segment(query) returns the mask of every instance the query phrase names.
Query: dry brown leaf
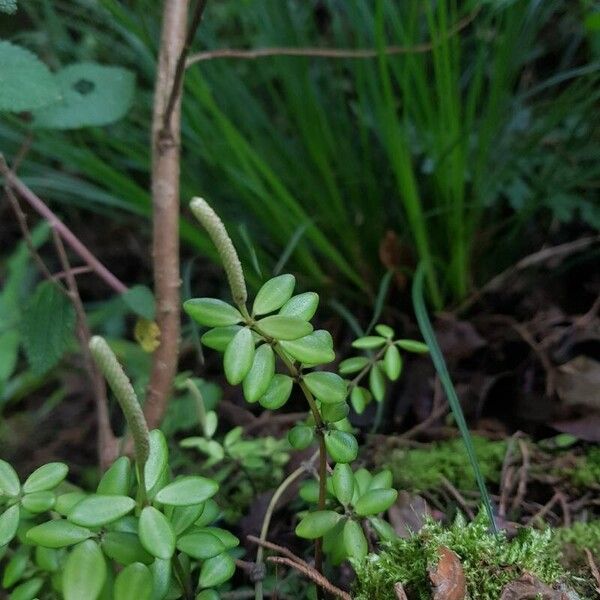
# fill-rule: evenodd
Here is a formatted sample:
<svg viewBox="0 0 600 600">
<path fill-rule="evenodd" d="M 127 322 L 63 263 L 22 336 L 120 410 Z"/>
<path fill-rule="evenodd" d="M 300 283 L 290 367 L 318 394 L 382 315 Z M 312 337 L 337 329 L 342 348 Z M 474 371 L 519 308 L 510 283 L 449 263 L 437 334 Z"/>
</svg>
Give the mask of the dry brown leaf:
<svg viewBox="0 0 600 600">
<path fill-rule="evenodd" d="M 440 546 L 438 550 L 439 556 L 439 560 L 435 568 L 429 571 L 429 576 L 433 589 L 433 600 L 464 600 L 466 593 L 466 583 L 463 569 L 458 555 L 445 546 Z"/>
<path fill-rule="evenodd" d="M 569 595 L 565 591 L 553 589 L 532 575 L 525 573 L 518 579 L 506 585 L 503 590 L 500 600 L 569 600 Z"/>
<path fill-rule="evenodd" d="M 408 600 L 408 597 L 407 597 L 402 584 L 399 582 L 394 585 L 394 590 L 396 597 L 397 600 Z"/>
<path fill-rule="evenodd" d="M 566 406 L 581 406 L 595 410 L 600 410 L 600 362 L 583 355 L 579 355 L 568 362 L 558 367 L 556 374 L 556 386 L 559 397 Z"/>
</svg>

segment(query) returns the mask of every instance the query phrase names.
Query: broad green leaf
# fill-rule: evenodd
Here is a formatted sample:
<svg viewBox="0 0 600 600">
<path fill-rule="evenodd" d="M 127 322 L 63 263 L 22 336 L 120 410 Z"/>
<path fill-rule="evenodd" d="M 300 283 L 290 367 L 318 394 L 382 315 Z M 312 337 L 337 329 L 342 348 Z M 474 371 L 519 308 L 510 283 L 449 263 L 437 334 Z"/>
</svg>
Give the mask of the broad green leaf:
<svg viewBox="0 0 600 600">
<path fill-rule="evenodd" d="M 23 485 L 23 492 L 30 493 L 53 489 L 64 480 L 68 472 L 68 466 L 63 463 L 56 462 L 49 463 L 40 467 L 36 470 L 28 477 Z"/>
<path fill-rule="evenodd" d="M 313 428 L 306 425 L 295 425 L 288 433 L 288 441 L 292 447 L 298 450 L 303 450 L 312 444 L 314 437 L 314 432 Z"/>
<path fill-rule="evenodd" d="M 206 412 L 205 417 L 204 428 L 203 428 L 205 436 L 208 438 L 212 438 L 212 437 L 216 431 L 218 424 L 218 417 L 215 411 L 210 411 Z"/>
<path fill-rule="evenodd" d="M 127 307 L 135 314 L 149 321 L 154 321 L 156 314 L 155 299 L 153 293 L 147 286 L 141 285 L 134 285 L 121 295 L 121 298 Z"/>
<path fill-rule="evenodd" d="M 361 414 L 364 410 L 370 399 L 368 390 L 360 386 L 353 386 L 351 393 L 351 403 L 353 407 L 357 414 Z"/>
<path fill-rule="evenodd" d="M 221 327 L 235 325 L 243 321 L 243 317 L 237 309 L 229 304 L 221 300 L 212 298 L 198 298 L 185 301 L 183 307 L 186 313 L 201 325 L 212 327 Z"/>
<path fill-rule="evenodd" d="M 20 510 L 18 504 L 10 507 L 3 512 L 0 516 L 0 547 L 4 546 L 10 542 L 14 537 L 18 529 L 20 517 Z"/>
<path fill-rule="evenodd" d="M 268 344 L 262 344 L 255 352 L 251 368 L 243 381 L 243 390 L 246 400 L 251 403 L 256 402 L 266 391 L 275 373 L 275 355 L 272 347 Z"/>
<path fill-rule="evenodd" d="M 200 587 L 214 587 L 220 585 L 231 578 L 235 571 L 235 563 L 232 557 L 225 553 L 220 554 L 203 562 L 200 573 L 199 582 Z"/>
<path fill-rule="evenodd" d="M 344 401 L 333 404 L 328 404 L 322 403 L 320 407 L 321 416 L 325 422 L 334 423 L 342 420 L 348 415 L 349 411 L 349 407 L 347 402 Z"/>
<path fill-rule="evenodd" d="M 115 579 L 113 596 L 114 600 L 151 600 L 153 591 L 153 577 L 151 572 L 144 564 L 138 563 L 133 563 L 128 566 L 119 573 Z"/>
<path fill-rule="evenodd" d="M 87 497 L 86 493 L 80 492 L 67 492 L 69 493 L 62 494 L 57 497 L 54 509 L 56 512 L 64 516 L 66 516 L 74 507 L 77 504 Z"/>
<path fill-rule="evenodd" d="M 229 325 L 231 326 L 216 327 L 209 330 L 201 337 L 202 344 L 212 349 L 222 352 L 224 352 L 228 345 L 234 337 L 240 330 L 242 326 L 236 325 Z"/>
<path fill-rule="evenodd" d="M 204 531 L 199 533 L 195 532 L 183 536 L 177 540 L 177 549 L 187 554 L 193 558 L 204 560 L 218 555 L 225 551 L 225 546 L 217 537 L 208 532 Z"/>
<path fill-rule="evenodd" d="M 7 462 L 0 459 L 0 495 L 4 495 L 12 497 L 18 496 L 20 492 L 20 484 L 19 479 L 13 467 Z"/>
<path fill-rule="evenodd" d="M 204 503 L 201 503 L 188 506 L 175 506 L 170 517 L 171 524 L 176 536 L 180 535 L 190 527 L 201 515 L 204 510 Z"/>
<path fill-rule="evenodd" d="M 295 359 L 304 364 L 317 365 L 326 364 L 335 360 L 335 352 L 321 335 L 316 331 L 312 333 L 296 340 L 286 341 L 282 341 L 281 345 L 287 353 Z"/>
<path fill-rule="evenodd" d="M 123 565 L 127 565 L 138 562 L 140 563 L 149 564 L 153 561 L 153 557 L 144 549 L 136 533 L 132 533 L 117 531 L 110 531 L 103 534 L 101 541 L 101 546 L 105 555 Z"/>
<path fill-rule="evenodd" d="M 392 526 L 386 521 L 378 517 L 369 517 L 369 521 L 373 527 L 380 539 L 386 541 L 391 541 L 397 538 L 398 536 Z"/>
<path fill-rule="evenodd" d="M 254 341 L 250 329 L 246 328 L 242 328 L 234 337 L 225 350 L 223 366 L 226 378 L 231 385 L 236 385 L 242 382 L 252 367 L 255 351 Z"/>
<path fill-rule="evenodd" d="M 60 89 L 54 77 L 47 67 L 33 53 L 26 49 L 4 40 L 0 40 L 0 112 L 21 112 L 39 108 L 60 100 Z"/>
<path fill-rule="evenodd" d="M 100 549 L 96 542 L 92 540 L 87 540 L 77 545 L 69 555 L 66 561 L 62 577 L 62 590 L 65 600 L 95 600 L 100 596 L 107 574 L 106 562 Z"/>
<path fill-rule="evenodd" d="M 319 297 L 317 293 L 313 292 L 308 292 L 296 295 L 289 299 L 282 307 L 279 312 L 280 315 L 285 316 L 296 317 L 306 321 L 310 321 L 316 312 L 319 301 Z"/>
<path fill-rule="evenodd" d="M 226 448 L 230 448 L 236 445 L 237 442 L 241 440 L 244 431 L 241 426 L 237 426 L 230 430 L 225 436 L 223 440 L 223 444 Z"/>
<path fill-rule="evenodd" d="M 149 432 L 149 455 L 144 467 L 144 474 L 146 490 L 148 492 L 154 488 L 167 468 L 168 460 L 168 447 L 166 439 L 162 431 L 156 429 Z"/>
<path fill-rule="evenodd" d="M 156 496 L 156 500 L 163 504 L 177 506 L 186 506 L 203 502 L 216 494 L 219 486 L 215 481 L 199 476 L 187 476 L 179 479 L 160 490 Z"/>
<path fill-rule="evenodd" d="M 37 566 L 42 570 L 51 573 L 58 571 L 61 563 L 61 551 L 37 545 L 35 549 L 35 561 Z"/>
<path fill-rule="evenodd" d="M 21 331 L 23 338 L 23 347 L 29 363 L 33 372 L 38 375 L 45 373 L 57 364 L 65 352 L 72 338 L 75 322 L 75 315 L 72 303 L 59 289 L 56 284 L 50 281 L 42 281 L 38 286 L 24 309 L 21 324 Z"/>
<path fill-rule="evenodd" d="M 54 520 L 35 526 L 27 531 L 26 538 L 29 542 L 49 548 L 60 548 L 72 545 L 83 541 L 95 535 L 94 533 L 85 527 L 81 527 L 63 519 Z"/>
<path fill-rule="evenodd" d="M 171 561 L 157 558 L 150 566 L 150 570 L 153 576 L 153 588 L 154 590 L 152 600 L 164 600 L 169 590 L 171 581 Z"/>
<path fill-rule="evenodd" d="M 398 379 L 401 373 L 402 367 L 402 359 L 397 347 L 391 344 L 387 349 L 384 355 L 384 359 L 383 364 L 386 374 L 390 380 L 394 381 Z"/>
<path fill-rule="evenodd" d="M 24 495 L 21 500 L 21 505 L 28 511 L 35 514 L 45 512 L 53 508 L 56 500 L 55 494 L 52 491 L 46 490 L 44 491 L 34 492 Z"/>
<path fill-rule="evenodd" d="M 204 508 L 201 515 L 195 523 L 199 527 L 204 527 L 211 524 L 219 518 L 221 513 L 220 509 L 218 505 L 213 499 L 208 499 L 204 504 Z"/>
<path fill-rule="evenodd" d="M 295 531 L 296 535 L 302 538 L 309 539 L 314 539 L 322 537 L 328 531 L 334 527 L 340 519 L 341 515 L 331 510 L 322 510 L 309 513 L 297 524 Z"/>
<path fill-rule="evenodd" d="M 293 381 L 289 376 L 281 374 L 276 374 L 272 379 L 266 392 L 259 400 L 260 405 L 270 410 L 275 410 L 283 406 L 287 401 L 291 393 L 293 385 Z"/>
<path fill-rule="evenodd" d="M 135 88 L 135 77 L 133 72 L 121 67 L 99 65 L 91 62 L 84 62 L 67 65 L 55 73 L 55 78 L 60 88 L 62 99 L 57 102 L 34 111 L 34 126 L 55 129 L 69 129 L 93 126 L 103 126 L 114 122 L 124 117 L 132 104 Z"/>
<path fill-rule="evenodd" d="M 384 469 L 378 473 L 373 476 L 369 484 L 369 490 L 379 489 L 386 488 L 391 488 L 393 484 L 393 480 L 392 473 L 389 469 Z"/>
<path fill-rule="evenodd" d="M 368 552 L 368 546 L 367 541 L 361 526 L 359 523 L 352 519 L 348 519 L 344 525 L 343 534 L 343 540 L 346 552 L 348 556 L 357 560 L 361 560 L 364 559 Z"/>
<path fill-rule="evenodd" d="M 333 469 L 332 480 L 333 490 L 336 497 L 344 506 L 350 503 L 352 499 L 354 491 L 354 476 L 351 468 L 348 464 L 337 463 Z"/>
<path fill-rule="evenodd" d="M 428 353 L 429 351 L 428 345 L 420 341 L 405 339 L 400 339 L 395 342 L 399 347 L 407 351 L 415 353 Z"/>
<path fill-rule="evenodd" d="M 390 327 L 384 324 L 379 324 L 375 326 L 375 328 L 376 332 L 380 335 L 384 337 L 389 339 L 393 338 L 394 334 L 394 330 Z"/>
<path fill-rule="evenodd" d="M 357 492 L 359 497 L 368 491 L 372 478 L 371 474 L 368 470 L 364 468 L 360 468 L 354 473 L 355 483 L 355 492 Z"/>
<path fill-rule="evenodd" d="M 387 489 L 375 489 L 368 491 L 361 496 L 355 504 L 355 512 L 360 516 L 365 516 L 376 515 L 386 510 L 393 505 L 397 497 L 397 491 L 389 488 Z"/>
<path fill-rule="evenodd" d="M 377 402 L 381 402 L 384 398 L 385 394 L 385 382 L 381 368 L 378 363 L 373 365 L 369 374 L 369 386 L 374 398 Z"/>
<path fill-rule="evenodd" d="M 347 393 L 347 383 L 338 375 L 332 372 L 318 371 L 304 375 L 304 382 L 309 389 L 322 403 L 333 404 L 345 401 Z"/>
<path fill-rule="evenodd" d="M 386 338 L 378 336 L 366 336 L 356 339 L 352 344 L 353 347 L 359 349 L 373 349 L 382 346 L 387 342 Z"/>
<path fill-rule="evenodd" d="M 40 577 L 35 577 L 22 583 L 13 590 L 10 595 L 9 600 L 33 600 L 37 595 L 44 584 L 44 578 Z"/>
<path fill-rule="evenodd" d="M 206 589 L 197 594 L 196 596 L 196 600 L 219 600 L 220 597 L 216 591 L 212 589 Z"/>
<path fill-rule="evenodd" d="M 204 437 L 194 436 L 195 437 L 186 438 L 179 443 L 182 448 L 193 448 L 207 455 L 216 461 L 220 461 L 224 459 L 225 453 L 223 446 L 215 440 L 209 440 Z"/>
<path fill-rule="evenodd" d="M 314 330 L 311 324 L 303 320 L 296 317 L 290 317 L 277 315 L 273 315 L 264 318 L 258 321 L 257 325 L 266 336 L 279 340 L 294 340 L 306 336 Z"/>
<path fill-rule="evenodd" d="M 239 539 L 227 530 L 217 527 L 208 527 L 201 530 L 197 530 L 200 532 L 204 531 L 209 533 L 213 535 L 219 539 L 224 546 L 226 550 L 229 550 L 239 546 Z"/>
<path fill-rule="evenodd" d="M 175 535 L 169 522 L 165 516 L 155 508 L 151 506 L 146 506 L 141 513 L 139 523 L 139 536 L 141 543 L 145 550 L 154 556 L 166 560 L 172 557 L 175 550 Z"/>
<path fill-rule="evenodd" d="M 131 478 L 131 463 L 129 457 L 123 456 L 115 461 L 102 477 L 97 488 L 97 494 L 108 496 L 112 495 L 121 496 L 127 495 L 129 491 Z"/>
<path fill-rule="evenodd" d="M 134 509 L 136 504 L 135 500 L 127 496 L 121 496 L 111 495 L 107 496 L 99 495 L 92 495 L 79 502 L 67 515 L 68 520 L 77 525 L 85 527 L 98 527 L 113 522 L 129 513 Z"/>
<path fill-rule="evenodd" d="M 341 375 L 348 375 L 352 374 L 357 373 L 362 370 L 365 366 L 369 364 L 369 358 L 362 356 L 357 356 L 346 359 L 339 364 L 338 370 Z"/>
<path fill-rule="evenodd" d="M 11 587 L 21 579 L 29 563 L 30 552 L 30 548 L 25 546 L 21 546 L 10 559 L 6 565 L 2 580 L 2 587 L 5 589 Z"/>
<path fill-rule="evenodd" d="M 318 502 L 319 494 L 319 483 L 315 480 L 308 480 L 301 484 L 299 492 L 299 496 L 308 504 L 314 504 Z"/>
<path fill-rule="evenodd" d="M 351 433 L 335 430 L 325 432 L 325 442 L 328 453 L 335 462 L 342 463 L 349 463 L 356 459 L 358 452 L 358 444 L 355 437 Z"/>
<path fill-rule="evenodd" d="M 253 314 L 258 315 L 266 314 L 274 311 L 280 308 L 291 298 L 295 284 L 295 279 L 293 275 L 289 274 L 285 274 L 273 278 L 266 282 L 260 289 L 257 294 L 253 304 Z"/>
</svg>

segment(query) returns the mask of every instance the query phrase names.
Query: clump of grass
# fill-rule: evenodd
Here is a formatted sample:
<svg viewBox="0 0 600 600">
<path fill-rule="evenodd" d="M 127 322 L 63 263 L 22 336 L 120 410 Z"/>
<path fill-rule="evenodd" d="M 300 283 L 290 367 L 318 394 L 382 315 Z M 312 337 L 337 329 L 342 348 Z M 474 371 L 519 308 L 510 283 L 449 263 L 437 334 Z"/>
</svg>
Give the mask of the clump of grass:
<svg viewBox="0 0 600 600">
<path fill-rule="evenodd" d="M 439 488 L 443 476 L 460 490 L 473 490 L 477 489 L 474 473 L 462 439 L 454 439 L 428 445 L 427 448 L 410 448 L 394 450 L 384 465 L 392 471 L 395 483 L 399 488 L 419 492 Z M 485 482 L 496 484 L 499 480 L 503 458 L 506 452 L 507 441 L 492 441 L 481 437 L 473 436 L 473 444 Z"/>
<path fill-rule="evenodd" d="M 463 567 L 466 583 L 468 598 L 483 600 L 497 600 L 506 584 L 517 579 L 524 573 L 529 573 L 548 585 L 552 585 L 570 580 L 570 575 L 559 562 L 560 553 L 551 530 L 541 532 L 523 527 L 515 538 L 509 541 L 503 533 L 490 535 L 490 523 L 483 512 L 472 522 L 468 524 L 460 514 L 449 528 L 445 528 L 442 524 L 429 520 L 418 534 L 406 539 L 398 539 L 387 544 L 379 555 L 370 554 L 361 564 L 355 564 L 357 576 L 354 593 L 356 600 L 375 598 L 379 600 L 395 600 L 394 584 L 400 581 L 411 599 L 428 600 L 432 598 L 428 569 L 437 563 L 439 546 L 445 546 L 457 554 Z"/>
</svg>

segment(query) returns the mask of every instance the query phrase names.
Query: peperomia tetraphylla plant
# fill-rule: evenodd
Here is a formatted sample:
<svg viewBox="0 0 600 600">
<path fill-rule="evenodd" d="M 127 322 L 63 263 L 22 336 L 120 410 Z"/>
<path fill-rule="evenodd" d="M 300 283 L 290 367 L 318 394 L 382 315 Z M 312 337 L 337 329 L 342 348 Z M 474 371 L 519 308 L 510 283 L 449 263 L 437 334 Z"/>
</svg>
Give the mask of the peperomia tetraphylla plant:
<svg viewBox="0 0 600 600">
<path fill-rule="evenodd" d="M 130 383 L 109 346 L 101 337 L 91 339 L 90 350 L 121 406 L 134 442 L 134 462 L 125 456 L 117 459 L 101 478 L 95 493 L 88 494 L 64 482 L 68 469 L 63 463 L 49 463 L 34 471 L 22 484 L 13 468 L 6 461 L 0 461 L 0 506 L 5 506 L 0 518 L 0 554 L 8 558 L 1 587 L 11 591 L 11 600 L 48 599 L 62 597 L 66 600 L 144 600 L 179 599 L 214 600 L 219 598 L 213 588 L 225 583 L 234 574 L 235 562 L 229 552 L 240 543 L 234 535 L 213 524 L 220 518 L 220 510 L 212 498 L 218 490 L 218 483 L 205 477 L 189 476 L 173 479 L 170 469 L 167 443 L 160 430 L 148 431 L 138 400 Z"/>
<path fill-rule="evenodd" d="M 317 509 L 306 513 L 297 525 L 296 532 L 299 537 L 316 540 L 315 561 L 317 569 L 321 570 L 323 549 L 337 561 L 346 557 L 360 558 L 366 555 L 368 546 L 363 527 L 365 518 L 369 518 L 379 539 L 393 536 L 393 530 L 378 516 L 396 501 L 397 492 L 393 489 L 390 472 L 383 472 L 373 476 L 364 468 L 354 473 L 349 465 L 358 456 L 358 443 L 348 418 L 348 395 L 359 413 L 372 397 L 367 389 L 359 386 L 361 379 L 368 375 L 372 396 L 382 402 L 385 389 L 384 372 L 390 380 L 398 379 L 403 362 L 398 348 L 420 352 L 427 351 L 424 344 L 410 340 L 394 340 L 393 329 L 379 324 L 376 330 L 380 335 L 360 338 L 353 343 L 355 347 L 369 351 L 371 356 L 350 358 L 340 365 L 340 374 L 321 369 L 335 360 L 332 336 L 325 330 L 315 330 L 310 322 L 317 310 L 319 298 L 313 291 L 294 295 L 295 279 L 291 274 L 278 275 L 263 284 L 249 308 L 246 286 L 239 258 L 222 222 L 209 205 L 202 198 L 194 198 L 190 206 L 193 213 L 208 232 L 218 251 L 226 272 L 235 306 L 216 298 L 194 298 L 184 302 L 184 309 L 198 324 L 211 328 L 201 337 L 203 345 L 224 353 L 223 363 L 226 380 L 233 385 L 241 384 L 246 400 L 274 411 L 284 406 L 297 385 L 308 404 L 309 412 L 306 422 L 293 427 L 288 434 L 289 443 L 296 449 L 304 449 L 317 441 L 319 454 L 319 467 L 315 493 L 304 495 L 317 503 Z M 332 477 L 328 478 L 329 458 L 335 464 Z M 341 376 L 357 374 L 350 382 Z"/>
</svg>

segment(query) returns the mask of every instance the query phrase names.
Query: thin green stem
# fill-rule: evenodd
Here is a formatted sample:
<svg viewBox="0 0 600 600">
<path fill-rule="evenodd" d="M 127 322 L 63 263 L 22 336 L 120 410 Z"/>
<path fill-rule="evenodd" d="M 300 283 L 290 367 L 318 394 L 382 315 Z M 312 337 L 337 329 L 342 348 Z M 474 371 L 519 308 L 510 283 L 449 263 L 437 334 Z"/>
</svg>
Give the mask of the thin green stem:
<svg viewBox="0 0 600 600">
<path fill-rule="evenodd" d="M 185 600 L 192 600 L 194 596 L 192 587 L 191 582 L 189 578 L 184 571 L 183 567 L 178 556 L 174 556 L 172 560 L 172 564 L 175 572 L 176 577 L 180 583 L 184 596 Z"/>
</svg>

